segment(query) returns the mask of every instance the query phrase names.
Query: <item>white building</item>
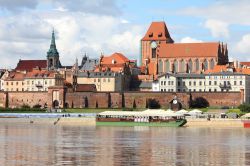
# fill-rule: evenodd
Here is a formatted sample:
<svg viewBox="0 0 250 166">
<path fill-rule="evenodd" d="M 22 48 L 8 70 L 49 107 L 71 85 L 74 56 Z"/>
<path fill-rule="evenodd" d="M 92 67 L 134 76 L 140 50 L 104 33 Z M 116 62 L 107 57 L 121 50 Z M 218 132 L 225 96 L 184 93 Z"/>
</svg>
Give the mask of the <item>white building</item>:
<svg viewBox="0 0 250 166">
<path fill-rule="evenodd" d="M 250 76 L 246 74 L 239 73 L 235 73 L 228 71 L 226 72 L 221 72 L 209 74 L 177 74 L 167 73 L 158 77 L 158 81 L 155 81 L 152 86 L 152 90 L 154 91 L 169 92 L 239 92 L 243 91 L 244 93 L 245 102 L 250 102 Z"/>
</svg>

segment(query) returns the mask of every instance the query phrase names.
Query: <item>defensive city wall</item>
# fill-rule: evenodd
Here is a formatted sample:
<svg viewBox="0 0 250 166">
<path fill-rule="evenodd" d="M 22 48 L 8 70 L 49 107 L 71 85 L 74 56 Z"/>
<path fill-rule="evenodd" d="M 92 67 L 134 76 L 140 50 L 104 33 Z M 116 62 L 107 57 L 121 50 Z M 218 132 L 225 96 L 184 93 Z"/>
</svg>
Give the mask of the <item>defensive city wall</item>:
<svg viewBox="0 0 250 166">
<path fill-rule="evenodd" d="M 176 93 L 166 92 L 123 92 L 119 93 L 113 92 L 70 92 L 60 89 L 57 99 L 60 107 L 69 108 L 147 108 L 150 100 L 154 100 L 157 104 L 163 108 L 168 108 L 174 99 L 178 100 L 184 108 L 189 108 L 191 101 L 195 101 L 198 97 L 199 98 L 207 102 L 211 106 L 226 106 L 230 107 L 233 106 L 237 106 L 243 103 L 244 99 L 244 95 L 240 92 L 216 92 L 212 93 L 206 92 Z M 49 92 L 0 92 L 0 107 L 20 107 L 25 104 L 26 104 L 32 107 L 38 104 L 42 106 L 53 107 L 53 103 L 57 100 L 53 96 L 53 89 L 49 89 Z"/>
</svg>

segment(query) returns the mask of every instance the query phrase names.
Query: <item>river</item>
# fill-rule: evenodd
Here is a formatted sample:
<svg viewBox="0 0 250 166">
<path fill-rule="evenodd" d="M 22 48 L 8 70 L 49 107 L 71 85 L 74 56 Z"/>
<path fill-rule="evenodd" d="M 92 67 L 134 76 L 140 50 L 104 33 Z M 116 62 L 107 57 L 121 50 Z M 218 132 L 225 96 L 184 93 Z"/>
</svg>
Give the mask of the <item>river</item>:
<svg viewBox="0 0 250 166">
<path fill-rule="evenodd" d="M 156 127 L 104 127 L 64 126 L 45 125 L 27 124 L 2 124 L 0 121 L 0 165 L 8 166 L 31 165 L 100 165 L 104 166 L 115 165 L 193 165 L 250 165 L 250 130 L 241 128 L 178 128 Z"/>
</svg>

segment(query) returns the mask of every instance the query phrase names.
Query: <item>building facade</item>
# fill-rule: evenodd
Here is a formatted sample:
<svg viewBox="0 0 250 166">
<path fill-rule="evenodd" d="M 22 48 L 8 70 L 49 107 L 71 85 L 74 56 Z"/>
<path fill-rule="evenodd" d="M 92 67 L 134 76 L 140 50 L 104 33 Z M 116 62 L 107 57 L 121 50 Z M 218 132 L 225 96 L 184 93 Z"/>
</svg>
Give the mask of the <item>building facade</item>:
<svg viewBox="0 0 250 166">
<path fill-rule="evenodd" d="M 4 91 L 9 91 L 13 92 L 22 91 L 48 91 L 48 87 L 53 86 L 62 86 L 64 82 L 63 83 L 64 80 L 62 75 L 55 71 L 51 71 L 35 69 L 34 70 L 25 74 L 21 72 L 17 72 L 13 71 L 6 74 L 6 76 L 2 79 L 2 83 L 3 85 L 1 90 Z"/>
<path fill-rule="evenodd" d="M 111 92 L 115 92 L 124 90 L 124 76 L 122 73 L 112 72 L 79 72 L 77 76 L 77 84 L 94 84 L 98 92 L 104 92 L 108 91 Z"/>
<path fill-rule="evenodd" d="M 171 92 L 209 92 L 213 93 L 220 92 L 242 92 L 244 95 L 244 101 L 249 103 L 250 101 L 250 76 L 246 74 L 229 72 L 217 72 L 219 73 L 203 74 L 174 74 L 170 73 L 164 74 L 158 77 L 158 81 L 154 81 L 152 85 L 152 91 Z"/>
<path fill-rule="evenodd" d="M 165 22 L 152 22 L 146 34 L 141 40 L 141 61 L 142 65 L 146 67 L 147 71 L 146 74 L 152 75 L 156 75 L 168 72 L 177 73 L 201 73 L 207 70 L 212 69 L 215 65 L 220 64 L 222 65 L 228 63 L 228 54 L 227 45 L 218 42 L 204 43 L 174 43 L 174 41 L 171 37 L 167 28 Z"/>
</svg>

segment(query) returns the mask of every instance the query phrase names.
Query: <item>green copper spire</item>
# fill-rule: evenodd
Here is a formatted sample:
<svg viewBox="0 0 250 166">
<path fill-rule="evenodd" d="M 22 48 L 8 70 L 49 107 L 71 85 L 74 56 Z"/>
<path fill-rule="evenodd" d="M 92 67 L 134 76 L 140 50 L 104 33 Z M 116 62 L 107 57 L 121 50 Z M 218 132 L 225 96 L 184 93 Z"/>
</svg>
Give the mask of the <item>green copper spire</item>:
<svg viewBox="0 0 250 166">
<path fill-rule="evenodd" d="M 53 28 L 52 35 L 51 42 L 49 51 L 47 52 L 47 56 L 59 56 L 59 54 L 56 47 L 55 38 L 54 30 Z"/>
</svg>

